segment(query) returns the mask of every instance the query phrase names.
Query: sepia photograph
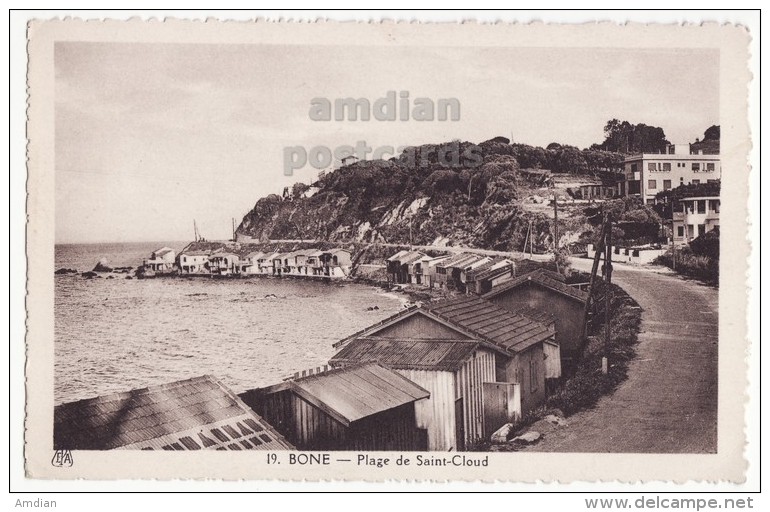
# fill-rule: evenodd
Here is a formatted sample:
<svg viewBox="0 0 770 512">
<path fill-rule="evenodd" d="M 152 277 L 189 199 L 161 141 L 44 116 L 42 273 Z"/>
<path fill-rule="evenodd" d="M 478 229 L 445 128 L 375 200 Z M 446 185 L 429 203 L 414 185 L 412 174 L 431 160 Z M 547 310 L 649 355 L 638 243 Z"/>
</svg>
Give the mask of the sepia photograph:
<svg viewBox="0 0 770 512">
<path fill-rule="evenodd" d="M 565 29 L 559 44 L 545 45 L 535 31 L 549 39 L 559 27 L 444 26 L 434 34 L 426 26 L 263 23 L 207 29 L 184 22 L 85 23 L 68 20 L 30 24 L 30 129 L 46 129 L 45 143 L 30 137 L 30 221 L 46 222 L 46 236 L 33 235 L 27 247 L 41 250 L 30 262 L 51 321 L 29 323 L 50 330 L 51 346 L 41 366 L 49 390 L 32 421 L 48 444 L 44 474 L 63 479 L 91 456 L 105 465 L 114 451 L 149 461 L 178 461 L 171 452 L 257 452 L 261 469 L 330 465 L 357 471 L 395 471 L 408 454 L 409 476 L 437 477 L 445 469 L 503 479 L 509 466 L 548 460 L 543 453 L 727 457 L 726 479 L 742 473 L 742 429 L 725 430 L 719 418 L 744 409 L 745 285 L 733 278 L 746 263 L 744 211 L 749 171 L 745 95 L 726 98 L 728 65 L 743 71 L 733 81 L 745 87 L 746 31 L 736 26 L 656 27 L 662 36 L 646 46 L 634 27 L 581 27 L 581 40 Z M 484 36 L 475 43 L 453 44 L 450 40 L 472 30 Z M 734 46 L 699 44 L 717 33 Z M 609 34 L 630 44 L 589 44 Z M 728 325 L 741 339 L 723 336 Z"/>
</svg>

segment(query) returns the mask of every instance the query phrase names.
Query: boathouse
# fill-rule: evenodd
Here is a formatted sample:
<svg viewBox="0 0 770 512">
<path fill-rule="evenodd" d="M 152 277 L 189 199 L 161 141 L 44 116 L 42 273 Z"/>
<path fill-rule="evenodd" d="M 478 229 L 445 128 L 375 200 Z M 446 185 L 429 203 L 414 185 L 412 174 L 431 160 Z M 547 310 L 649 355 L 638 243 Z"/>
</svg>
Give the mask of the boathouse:
<svg viewBox="0 0 770 512">
<path fill-rule="evenodd" d="M 481 295 L 492 290 L 494 286 L 501 284 L 512 279 L 515 274 L 515 263 L 509 259 L 503 258 L 496 258 L 485 263 L 467 272 L 466 279 L 466 291 L 470 293 Z"/>
<path fill-rule="evenodd" d="M 54 408 L 54 450 L 89 450 L 132 449 L 139 450 L 289 450 L 294 448 L 283 436 L 218 380 L 210 376 L 201 377 L 63 404 Z"/>
<path fill-rule="evenodd" d="M 260 274 L 259 266 L 259 262 L 264 259 L 265 253 L 261 251 L 252 251 L 240 258 L 240 273 L 247 275 Z"/>
<path fill-rule="evenodd" d="M 573 368 L 583 349 L 583 319 L 585 303 L 588 296 L 586 292 L 565 283 L 564 277 L 557 273 L 542 269 L 518 276 L 509 281 L 494 287 L 482 297 L 493 302 L 501 308 L 516 311 L 524 307 L 551 313 L 555 319 L 556 341 L 560 347 L 562 364 L 567 371 Z"/>
<path fill-rule="evenodd" d="M 428 446 L 430 450 L 464 450 L 483 439 L 505 423 L 528 412 L 545 401 L 545 342 L 555 345 L 553 328 L 523 315 L 510 312 L 475 296 L 464 297 L 408 309 L 334 344 L 338 351 L 329 362 L 335 367 L 374 361 L 390 367 L 430 392 L 430 398 L 416 405 L 417 426 L 428 430 Z"/>
<path fill-rule="evenodd" d="M 199 250 L 191 250 L 187 251 L 183 251 L 177 258 L 177 265 L 181 273 L 186 274 L 190 274 L 209 273 L 209 251 Z"/>
<path fill-rule="evenodd" d="M 152 252 L 149 259 L 145 259 L 143 263 L 145 270 L 150 270 L 158 274 L 167 273 L 171 273 L 174 269 L 176 254 L 174 250 L 168 247 L 163 247 Z"/>
<path fill-rule="evenodd" d="M 239 274 L 240 268 L 240 259 L 237 253 L 231 252 L 220 252 L 209 255 L 209 271 L 214 275 L 218 275 L 222 276 Z"/>
<path fill-rule="evenodd" d="M 467 273 L 472 270 L 490 261 L 491 257 L 470 253 L 460 253 L 440 262 L 436 266 L 436 283 L 441 287 L 449 287 L 464 292 L 466 291 Z"/>
<path fill-rule="evenodd" d="M 243 393 L 242 399 L 272 423 L 288 439 L 302 450 L 354 450 L 383 451 L 388 450 L 423 451 L 427 449 L 427 432 L 416 427 L 415 403 L 429 398 L 429 392 L 399 374 L 378 364 L 358 364 L 330 370 L 326 368 L 300 374 L 280 384 Z"/>
<path fill-rule="evenodd" d="M 391 283 L 398 284 L 409 284 L 407 283 L 421 284 L 422 280 L 422 271 L 420 266 L 420 272 L 415 272 L 415 265 L 428 258 L 424 253 L 417 251 L 402 250 L 386 259 L 388 278 Z"/>
</svg>

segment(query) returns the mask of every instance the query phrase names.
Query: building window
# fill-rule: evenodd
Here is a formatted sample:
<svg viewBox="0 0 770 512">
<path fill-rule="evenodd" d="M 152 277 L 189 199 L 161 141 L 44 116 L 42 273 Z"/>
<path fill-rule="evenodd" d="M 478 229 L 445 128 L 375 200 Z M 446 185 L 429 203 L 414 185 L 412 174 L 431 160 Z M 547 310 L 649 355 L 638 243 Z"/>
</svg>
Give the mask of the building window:
<svg viewBox="0 0 770 512">
<path fill-rule="evenodd" d="M 637 172 L 638 168 L 637 164 L 633 163 L 635 164 L 631 164 L 631 167 L 630 165 L 631 172 Z"/>
<path fill-rule="evenodd" d="M 718 200 L 711 200 L 710 203 L 710 210 L 716 213 L 719 213 L 720 205 L 720 201 Z"/>
<path fill-rule="evenodd" d="M 693 163 L 692 166 L 692 170 L 695 171 L 700 171 L 700 163 Z"/>
<path fill-rule="evenodd" d="M 677 229 L 677 236 L 681 238 L 684 237 L 684 226 L 678 226 Z"/>
<path fill-rule="evenodd" d="M 694 185 L 698 185 L 700 184 L 700 180 L 698 179 L 693 179 L 691 183 Z"/>
<path fill-rule="evenodd" d="M 714 171 L 715 169 L 715 164 L 713 163 L 707 163 L 706 166 L 706 171 Z"/>
<path fill-rule="evenodd" d="M 648 180 L 648 188 L 651 189 L 656 189 L 657 187 L 657 181 L 655 180 Z"/>
<path fill-rule="evenodd" d="M 664 190 L 668 190 L 672 188 L 672 184 L 671 180 L 663 180 L 663 186 Z"/>
<path fill-rule="evenodd" d="M 694 234 L 694 225 L 690 224 L 687 225 L 687 230 L 688 236 L 692 238 Z"/>
<path fill-rule="evenodd" d="M 662 170 L 665 171 L 671 171 L 671 163 L 663 163 Z"/>
<path fill-rule="evenodd" d="M 684 183 L 684 178 L 682 177 L 680 177 L 680 185 L 683 185 Z"/>
<path fill-rule="evenodd" d="M 698 214 L 705 214 L 706 212 L 706 200 L 698 200 L 697 203 L 697 210 Z"/>
<path fill-rule="evenodd" d="M 648 171 L 656 171 L 656 164 L 651 162 L 652 163 L 648 163 Z"/>
</svg>

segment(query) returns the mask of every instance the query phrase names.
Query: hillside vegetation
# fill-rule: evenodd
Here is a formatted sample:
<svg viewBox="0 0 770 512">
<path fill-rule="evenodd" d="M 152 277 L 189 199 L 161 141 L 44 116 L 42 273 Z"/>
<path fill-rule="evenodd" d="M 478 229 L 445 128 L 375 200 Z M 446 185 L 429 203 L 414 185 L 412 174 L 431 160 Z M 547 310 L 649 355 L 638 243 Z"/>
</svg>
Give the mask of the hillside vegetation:
<svg viewBox="0 0 770 512">
<path fill-rule="evenodd" d="M 623 155 L 619 153 L 552 144 L 545 148 L 509 143 L 508 139 L 500 137 L 480 143 L 481 164 L 473 167 L 463 166 L 463 159 L 451 155 L 465 155 L 473 144 L 457 141 L 411 148 L 398 157 L 385 161 L 361 161 L 322 175 L 311 185 L 297 184 L 283 197 L 274 194 L 261 199 L 243 219 L 237 231 L 239 238 L 246 240 L 309 239 L 352 242 L 454 245 L 502 250 L 521 250 L 531 221 L 535 235 L 535 250 L 545 250 L 553 245 L 550 213 L 529 211 L 524 205 L 525 201 L 546 201 L 550 193 L 552 173 L 568 173 L 579 178 L 617 172 L 621 168 Z M 560 220 L 560 237 L 574 238 L 590 227 L 582 215 L 574 217 L 565 212 Z"/>
</svg>

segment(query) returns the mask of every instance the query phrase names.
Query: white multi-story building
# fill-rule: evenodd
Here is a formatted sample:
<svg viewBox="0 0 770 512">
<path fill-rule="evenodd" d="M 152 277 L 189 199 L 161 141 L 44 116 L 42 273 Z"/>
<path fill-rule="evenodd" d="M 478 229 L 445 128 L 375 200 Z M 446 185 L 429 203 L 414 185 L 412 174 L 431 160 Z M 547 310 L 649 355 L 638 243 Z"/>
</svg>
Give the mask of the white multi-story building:
<svg viewBox="0 0 770 512">
<path fill-rule="evenodd" d="M 624 161 L 624 181 L 618 182 L 618 196 L 639 196 L 645 204 L 655 202 L 656 193 L 683 185 L 704 183 L 717 181 L 721 179 L 720 154 L 705 154 L 691 151 L 691 144 L 679 144 L 668 146 L 666 153 L 645 153 L 627 156 Z"/>
<path fill-rule="evenodd" d="M 678 245 L 688 243 L 694 239 L 714 229 L 719 227 L 720 198 L 716 196 L 705 196 L 701 197 L 691 197 L 679 199 L 673 206 L 672 224 L 673 230 L 673 242 Z"/>
</svg>

